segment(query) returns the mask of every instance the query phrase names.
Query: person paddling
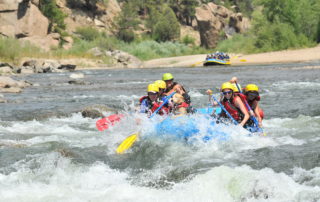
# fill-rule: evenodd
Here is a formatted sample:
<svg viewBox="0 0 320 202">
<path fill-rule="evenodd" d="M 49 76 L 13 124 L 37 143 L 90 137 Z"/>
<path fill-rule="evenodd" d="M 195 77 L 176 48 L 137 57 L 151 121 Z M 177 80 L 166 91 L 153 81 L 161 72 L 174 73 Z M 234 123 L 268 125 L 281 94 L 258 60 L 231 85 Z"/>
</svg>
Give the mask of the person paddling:
<svg viewBox="0 0 320 202">
<path fill-rule="evenodd" d="M 158 92 L 159 94 L 159 89 L 157 85 L 153 84 L 149 84 L 147 90 L 148 95 L 140 98 L 140 113 L 147 113 L 149 117 L 161 104 L 163 102 L 158 100 L 159 97 Z M 169 110 L 167 107 L 163 106 L 158 112 L 159 115 L 169 114 Z"/>
<path fill-rule="evenodd" d="M 166 88 L 166 84 L 165 81 L 161 80 L 158 80 L 153 83 L 159 88 L 159 92 L 158 95 L 160 100 L 164 100 L 166 97 L 164 94 Z"/>
<path fill-rule="evenodd" d="M 264 113 L 262 109 L 261 109 L 259 105 L 260 97 L 259 92 L 259 88 L 257 85 L 253 84 L 248 84 L 245 88 L 244 94 L 249 105 L 254 112 L 255 117 L 257 117 L 259 123 L 259 127 L 262 127 L 262 120 L 264 117 Z"/>
<path fill-rule="evenodd" d="M 221 85 L 221 92 L 223 96 L 221 98 L 221 103 L 230 114 L 240 125 L 244 127 L 249 119 L 250 117 L 248 112 L 244 104 L 239 96 L 238 96 L 234 93 L 235 89 L 233 85 L 229 82 L 226 82 Z M 228 117 L 224 111 L 220 114 L 221 117 L 228 118 Z"/>
<path fill-rule="evenodd" d="M 254 84 L 248 84 L 244 90 L 244 92 L 243 93 L 239 92 L 238 87 L 241 91 L 241 87 L 240 84 L 237 83 L 237 77 L 231 77 L 233 78 L 229 81 L 235 86 L 236 89 L 235 94 L 239 96 L 243 102 L 247 102 L 252 110 L 251 112 L 249 109 L 248 109 L 251 116 L 255 116 L 258 119 L 259 127 L 262 127 L 262 119 L 264 118 L 264 114 L 263 110 L 259 107 L 259 103 L 258 102 L 260 101 L 259 90 L 258 86 Z"/>
<path fill-rule="evenodd" d="M 176 92 L 180 94 L 184 97 L 185 101 L 187 104 L 191 104 L 191 99 L 187 92 L 184 88 L 183 86 L 176 82 L 174 82 L 174 78 L 172 74 L 170 73 L 164 73 L 162 77 L 162 80 L 165 81 L 166 85 L 166 89 L 165 90 L 164 95 L 169 95 L 173 92 Z"/>
</svg>

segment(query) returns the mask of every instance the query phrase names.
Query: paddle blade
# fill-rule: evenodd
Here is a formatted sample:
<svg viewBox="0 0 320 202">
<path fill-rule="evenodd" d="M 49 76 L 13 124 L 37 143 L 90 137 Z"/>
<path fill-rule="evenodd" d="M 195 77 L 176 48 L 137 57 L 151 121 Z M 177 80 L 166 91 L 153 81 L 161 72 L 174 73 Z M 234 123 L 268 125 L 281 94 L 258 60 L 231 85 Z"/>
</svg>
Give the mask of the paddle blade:
<svg viewBox="0 0 320 202">
<path fill-rule="evenodd" d="M 115 114 L 111 115 L 107 117 L 100 119 L 96 122 L 96 127 L 99 131 L 103 131 L 109 128 L 110 125 L 113 125 L 121 120 L 124 116 L 123 114 Z"/>
<path fill-rule="evenodd" d="M 123 153 L 130 148 L 137 139 L 137 138 L 139 134 L 140 133 L 136 133 L 134 134 L 133 134 L 125 139 L 118 147 L 116 151 L 117 154 L 121 154 Z"/>
</svg>

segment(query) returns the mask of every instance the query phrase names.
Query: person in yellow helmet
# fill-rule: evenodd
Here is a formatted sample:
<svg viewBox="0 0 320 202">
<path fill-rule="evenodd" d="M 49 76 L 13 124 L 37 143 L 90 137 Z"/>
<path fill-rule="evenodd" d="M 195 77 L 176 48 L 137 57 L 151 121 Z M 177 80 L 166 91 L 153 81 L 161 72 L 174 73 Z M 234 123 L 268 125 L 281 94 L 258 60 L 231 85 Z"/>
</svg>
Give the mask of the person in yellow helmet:
<svg viewBox="0 0 320 202">
<path fill-rule="evenodd" d="M 233 84 L 229 82 L 226 82 L 221 85 L 221 92 L 223 96 L 221 98 L 221 103 L 230 114 L 241 126 L 245 126 L 250 117 L 248 112 L 245 106 L 240 97 L 235 94 L 235 88 Z M 228 118 L 227 114 L 224 111 L 219 115 L 225 118 Z"/>
<path fill-rule="evenodd" d="M 166 84 L 165 81 L 161 80 L 158 80 L 153 83 L 159 88 L 159 94 L 158 92 L 159 96 L 160 101 L 161 100 L 165 97 L 164 92 L 166 88 Z"/>
<path fill-rule="evenodd" d="M 245 87 L 244 94 L 245 96 L 249 106 L 250 106 L 254 113 L 254 116 L 256 116 L 258 120 L 259 124 L 259 127 L 262 127 L 262 120 L 264 117 L 264 113 L 262 109 L 261 109 L 259 105 L 260 97 L 259 92 L 259 88 L 257 85 L 253 84 L 249 84 Z"/>
<path fill-rule="evenodd" d="M 236 88 L 235 94 L 237 94 L 245 104 L 246 101 L 250 107 L 252 110 L 253 111 L 249 111 L 251 116 L 255 116 L 258 120 L 259 124 L 259 127 L 262 127 L 262 119 L 264 118 L 264 114 L 263 110 L 259 107 L 259 103 L 258 102 L 260 101 L 259 90 L 258 86 L 254 84 L 248 84 L 243 90 L 243 95 L 242 93 L 238 91 L 238 89 L 236 85 L 238 80 L 237 77 L 232 77 L 230 81 L 237 89 Z M 240 85 L 238 84 L 240 91 L 242 90 Z"/>
<path fill-rule="evenodd" d="M 159 94 L 159 87 L 155 84 L 154 83 L 148 85 L 147 90 L 148 95 L 146 96 L 141 97 L 139 101 L 140 101 L 140 113 L 146 113 L 150 116 L 161 104 L 161 103 L 163 103 L 158 100 Z M 167 114 L 169 111 L 167 107 L 163 106 L 158 112 L 159 115 Z"/>
<path fill-rule="evenodd" d="M 162 77 L 162 80 L 165 81 L 166 85 L 166 89 L 165 90 L 164 95 L 168 96 L 169 95 L 174 91 L 180 94 L 184 97 L 186 103 L 190 105 L 191 103 L 191 99 L 187 92 L 184 88 L 183 86 L 176 82 L 174 82 L 174 78 L 172 74 L 170 73 L 164 73 Z"/>
</svg>

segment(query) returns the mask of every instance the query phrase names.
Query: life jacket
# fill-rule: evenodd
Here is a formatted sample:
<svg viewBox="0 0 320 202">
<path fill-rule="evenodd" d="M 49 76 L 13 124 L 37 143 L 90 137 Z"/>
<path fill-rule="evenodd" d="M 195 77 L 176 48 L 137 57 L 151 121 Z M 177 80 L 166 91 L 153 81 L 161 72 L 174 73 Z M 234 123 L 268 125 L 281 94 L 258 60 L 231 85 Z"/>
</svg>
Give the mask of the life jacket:
<svg viewBox="0 0 320 202">
<path fill-rule="evenodd" d="M 182 103 L 176 106 L 176 108 L 183 108 L 181 107 L 187 108 L 191 105 L 187 104 L 189 103 L 183 102 Z"/>
<path fill-rule="evenodd" d="M 250 100 L 247 98 L 249 97 L 241 93 L 237 92 L 235 93 L 234 94 L 240 97 L 242 101 L 245 105 L 247 110 L 249 111 L 248 107 L 246 106 L 245 102 L 247 102 L 251 109 L 254 111 L 257 105 L 256 102 L 260 101 L 260 96 L 257 96 L 254 100 Z"/>
<path fill-rule="evenodd" d="M 232 98 L 232 100 L 227 100 L 225 97 L 222 102 L 222 104 L 223 104 L 225 108 L 236 121 L 241 122 L 244 117 L 244 115 L 239 108 L 236 107 L 234 101 L 236 99 Z M 222 116 L 227 117 L 228 117 L 224 111 L 222 112 Z"/>
<path fill-rule="evenodd" d="M 246 95 L 243 94 L 238 92 L 235 92 L 234 95 L 240 97 L 241 100 L 244 104 L 248 112 L 249 110 L 246 104 L 245 103 L 247 102 L 247 98 Z"/>
<path fill-rule="evenodd" d="M 145 105 L 146 109 L 143 113 L 149 113 L 151 114 L 159 108 L 163 101 L 158 101 L 152 102 L 149 98 L 148 96 L 144 96 L 139 99 L 140 105 L 143 104 Z M 157 113 L 160 115 L 168 114 L 169 112 L 169 108 L 164 105 Z"/>
<path fill-rule="evenodd" d="M 181 84 L 181 86 L 182 88 L 185 93 L 182 95 L 184 98 L 186 103 L 189 104 L 191 103 L 191 99 L 187 92 Z M 178 83 L 177 82 L 173 82 L 172 86 L 168 88 L 166 88 L 164 92 L 167 93 L 171 91 Z"/>
</svg>

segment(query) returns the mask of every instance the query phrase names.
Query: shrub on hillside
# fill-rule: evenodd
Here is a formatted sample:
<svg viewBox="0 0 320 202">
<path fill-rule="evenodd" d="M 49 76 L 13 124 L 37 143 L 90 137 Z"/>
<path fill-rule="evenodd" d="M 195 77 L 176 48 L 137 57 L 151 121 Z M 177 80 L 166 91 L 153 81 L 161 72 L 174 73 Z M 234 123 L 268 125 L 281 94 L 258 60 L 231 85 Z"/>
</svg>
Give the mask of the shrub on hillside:
<svg viewBox="0 0 320 202">
<path fill-rule="evenodd" d="M 182 39 L 182 43 L 186 45 L 190 45 L 188 44 L 193 45 L 195 44 L 195 38 L 192 37 L 188 35 L 184 36 Z"/>
<path fill-rule="evenodd" d="M 100 32 L 96 29 L 92 27 L 80 27 L 82 28 L 77 28 L 75 32 L 75 33 L 79 35 L 81 39 L 89 41 L 91 41 L 95 40 L 95 39 L 100 37 Z"/>
<path fill-rule="evenodd" d="M 53 26 L 55 23 L 58 29 L 56 30 L 55 31 L 64 30 L 66 25 L 65 26 L 64 20 L 66 16 L 66 14 L 65 14 L 57 7 L 56 2 L 55 0 L 40 0 L 39 3 L 39 7 L 41 11 L 50 21 L 50 27 L 52 27 L 54 31 L 55 28 Z"/>
<path fill-rule="evenodd" d="M 38 48 L 32 45 L 28 42 L 20 42 L 19 40 L 12 38 L 4 38 L 0 37 L 0 58 L 6 61 L 14 62 L 18 62 L 17 60 L 22 57 L 25 56 L 38 56 L 42 54 L 41 50 Z"/>
<path fill-rule="evenodd" d="M 153 36 L 156 41 L 172 41 L 178 39 L 180 35 L 180 25 L 174 13 L 171 8 L 167 7 L 166 7 L 163 12 L 161 17 L 157 24 L 154 27 L 154 29 Z"/>
</svg>

